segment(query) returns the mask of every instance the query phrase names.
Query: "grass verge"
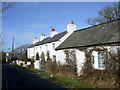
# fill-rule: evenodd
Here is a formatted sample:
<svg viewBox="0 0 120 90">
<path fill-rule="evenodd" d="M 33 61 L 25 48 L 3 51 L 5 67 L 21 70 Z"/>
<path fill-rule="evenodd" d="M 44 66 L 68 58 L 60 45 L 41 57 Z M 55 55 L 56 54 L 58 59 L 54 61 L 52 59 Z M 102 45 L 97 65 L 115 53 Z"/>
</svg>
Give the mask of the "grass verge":
<svg viewBox="0 0 120 90">
<path fill-rule="evenodd" d="M 86 84 L 86 83 L 81 82 L 80 79 L 75 79 L 69 78 L 62 76 L 57 75 L 53 75 L 47 72 L 41 72 L 38 74 L 42 77 L 46 78 L 50 80 L 55 81 L 60 84 L 62 84 L 69 88 L 95 88 L 91 86 Z M 31 70 L 32 71 L 36 69 L 30 69 L 32 68 L 25 67 L 18 65 L 12 65 L 14 66 L 22 69 Z"/>
<path fill-rule="evenodd" d="M 47 72 L 42 72 L 39 74 L 42 78 L 43 77 L 56 81 L 61 84 L 63 84 L 67 87 L 72 88 L 94 88 L 92 86 L 88 85 L 87 84 L 80 81 L 80 78 L 79 80 L 77 79 L 73 79 L 61 76 L 56 75 L 52 75 Z"/>
<path fill-rule="evenodd" d="M 35 70 L 35 69 L 22 66 L 18 65 L 16 65 L 14 64 L 13 66 L 23 69 L 30 70 Z"/>
</svg>

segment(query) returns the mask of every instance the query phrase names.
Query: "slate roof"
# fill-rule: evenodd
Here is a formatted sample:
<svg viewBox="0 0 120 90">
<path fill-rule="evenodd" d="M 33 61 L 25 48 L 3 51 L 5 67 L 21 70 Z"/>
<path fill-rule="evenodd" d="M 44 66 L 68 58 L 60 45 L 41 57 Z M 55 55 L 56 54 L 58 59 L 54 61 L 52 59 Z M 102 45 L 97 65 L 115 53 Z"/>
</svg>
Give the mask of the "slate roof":
<svg viewBox="0 0 120 90">
<path fill-rule="evenodd" d="M 30 48 L 34 47 L 34 44 L 32 44 L 27 48 Z"/>
<path fill-rule="evenodd" d="M 98 25 L 97 25 L 83 29 L 79 30 L 76 31 L 72 34 L 61 44 L 56 48 L 56 50 L 67 49 L 72 48 L 76 48 L 89 46 L 98 45 L 107 44 L 116 43 L 120 43 L 120 20 L 115 20 L 117 21 L 113 21 L 111 22 Z"/>
<path fill-rule="evenodd" d="M 48 43 L 54 42 L 59 40 L 60 39 L 66 34 L 67 34 L 67 31 L 60 33 L 56 35 L 51 38 L 52 37 L 47 37 L 47 38 L 41 41 L 37 42 L 36 43 L 31 45 L 29 48 L 36 46 L 41 45 Z"/>
</svg>

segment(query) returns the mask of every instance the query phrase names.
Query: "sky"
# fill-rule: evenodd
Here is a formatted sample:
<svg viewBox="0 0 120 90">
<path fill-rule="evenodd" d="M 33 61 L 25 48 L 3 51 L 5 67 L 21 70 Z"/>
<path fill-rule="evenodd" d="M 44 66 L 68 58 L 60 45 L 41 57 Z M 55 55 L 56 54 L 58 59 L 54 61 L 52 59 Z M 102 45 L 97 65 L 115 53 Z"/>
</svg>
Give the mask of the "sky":
<svg viewBox="0 0 120 90">
<path fill-rule="evenodd" d="M 67 24 L 68 24 L 72 21 L 74 21 L 77 27 L 77 30 L 85 28 L 90 26 L 86 23 L 86 19 L 90 17 L 97 17 L 98 15 L 98 11 L 102 9 L 104 6 L 113 4 L 111 3 L 113 2 L 17 2 L 10 8 L 2 13 L 3 17 L 2 23 L 3 37 L 4 42 L 3 46 L 3 50 L 6 51 L 11 51 L 12 43 L 12 38 L 14 35 L 15 41 L 15 48 L 21 45 L 26 44 L 32 44 L 32 41 L 34 37 L 37 37 L 40 41 L 40 36 L 41 34 L 45 34 L 46 36 L 50 36 L 51 28 L 52 27 L 56 29 L 59 33 L 67 30 Z"/>
</svg>

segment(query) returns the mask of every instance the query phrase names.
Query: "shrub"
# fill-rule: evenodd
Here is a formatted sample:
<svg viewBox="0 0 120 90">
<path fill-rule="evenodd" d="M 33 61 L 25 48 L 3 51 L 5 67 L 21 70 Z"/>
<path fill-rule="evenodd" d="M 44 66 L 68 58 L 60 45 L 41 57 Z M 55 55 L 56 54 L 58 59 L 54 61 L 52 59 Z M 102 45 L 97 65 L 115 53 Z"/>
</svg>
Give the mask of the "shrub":
<svg viewBox="0 0 120 90">
<path fill-rule="evenodd" d="M 37 52 L 36 56 L 36 60 L 39 60 L 39 54 Z"/>
<path fill-rule="evenodd" d="M 14 61 L 18 59 L 19 58 L 15 57 L 11 57 L 11 59 L 9 60 Z"/>
<path fill-rule="evenodd" d="M 50 58 L 50 54 L 48 50 L 46 54 L 47 56 L 47 62 L 51 62 L 53 60 Z"/>
<path fill-rule="evenodd" d="M 87 49 L 85 51 L 85 56 L 86 58 L 84 64 L 82 68 L 82 74 L 83 72 L 82 76 L 85 80 L 86 81 L 93 84 L 97 87 L 115 87 L 113 88 L 120 86 L 118 85 L 119 83 L 119 75 L 118 73 L 119 69 L 116 69 L 120 67 L 117 67 L 117 62 L 119 66 L 120 64 L 118 58 L 116 58 L 116 55 L 110 52 L 110 51 L 103 47 L 97 48 L 98 47 L 93 47 L 95 48 Z M 94 51 L 102 51 L 106 52 L 106 57 L 105 66 L 106 66 L 104 70 L 98 70 L 94 69 L 92 63 L 93 65 L 92 60 L 93 62 L 92 53 Z"/>
<path fill-rule="evenodd" d="M 44 51 L 43 53 L 42 51 L 41 58 L 41 64 L 42 66 L 46 66 L 45 57 Z"/>
</svg>

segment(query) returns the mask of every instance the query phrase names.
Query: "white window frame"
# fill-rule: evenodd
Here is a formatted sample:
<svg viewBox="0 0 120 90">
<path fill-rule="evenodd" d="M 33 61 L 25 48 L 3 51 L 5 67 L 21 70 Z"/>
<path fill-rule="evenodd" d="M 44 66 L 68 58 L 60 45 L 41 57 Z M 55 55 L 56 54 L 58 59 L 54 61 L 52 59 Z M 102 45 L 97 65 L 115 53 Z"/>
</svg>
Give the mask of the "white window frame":
<svg viewBox="0 0 120 90">
<path fill-rule="evenodd" d="M 106 57 L 106 52 L 102 51 L 98 51 L 98 65 L 98 69 L 102 69 L 101 70 L 105 69 L 105 65 Z M 102 55 L 104 56 L 100 56 L 100 53 L 104 54 Z M 100 60 L 104 59 L 103 60 L 105 61 L 99 61 Z M 103 63 L 104 67 L 102 66 Z M 101 65 L 99 66 L 100 63 Z"/>
</svg>

